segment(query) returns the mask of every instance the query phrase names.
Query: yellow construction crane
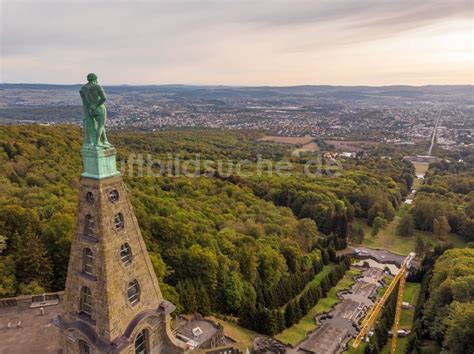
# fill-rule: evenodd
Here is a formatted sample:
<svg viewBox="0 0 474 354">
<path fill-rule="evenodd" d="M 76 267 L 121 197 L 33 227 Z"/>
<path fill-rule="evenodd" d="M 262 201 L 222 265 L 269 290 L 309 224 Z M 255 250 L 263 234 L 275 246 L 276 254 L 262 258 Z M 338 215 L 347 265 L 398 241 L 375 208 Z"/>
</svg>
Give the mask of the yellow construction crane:
<svg viewBox="0 0 474 354">
<path fill-rule="evenodd" d="M 371 312 L 366 317 L 362 323 L 362 326 L 358 335 L 355 339 L 352 346 L 356 349 L 360 343 L 372 327 L 380 312 L 390 295 L 399 282 L 400 285 L 397 298 L 395 318 L 392 332 L 393 332 L 391 344 L 391 354 L 394 354 L 396 350 L 399 324 L 402 307 L 404 290 L 406 278 L 407 277 L 411 261 L 415 258 L 415 253 L 410 253 L 403 262 L 399 271 L 392 281 L 387 290 L 382 297 L 376 304 Z"/>
</svg>

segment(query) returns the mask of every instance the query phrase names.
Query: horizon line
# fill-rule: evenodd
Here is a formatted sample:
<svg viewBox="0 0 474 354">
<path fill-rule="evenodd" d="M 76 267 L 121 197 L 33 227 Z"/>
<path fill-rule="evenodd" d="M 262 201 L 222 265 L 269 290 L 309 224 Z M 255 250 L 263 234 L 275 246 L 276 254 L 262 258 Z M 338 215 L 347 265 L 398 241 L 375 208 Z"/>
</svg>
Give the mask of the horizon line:
<svg viewBox="0 0 474 354">
<path fill-rule="evenodd" d="M 350 84 L 305 84 L 283 85 L 269 85 L 265 84 L 249 85 L 216 84 L 187 84 L 173 83 L 151 84 L 110 84 L 99 82 L 101 85 L 111 87 L 143 87 L 172 86 L 195 87 L 211 87 L 234 88 L 262 88 L 266 87 L 271 88 L 280 88 L 305 87 L 364 87 L 373 88 L 396 87 L 410 87 L 417 88 L 439 86 L 449 86 L 453 87 L 466 86 L 474 86 L 474 83 L 458 84 L 421 84 L 417 85 L 401 84 L 376 85 Z M 80 86 L 85 83 L 74 83 L 70 84 L 35 82 L 37 83 L 19 82 L 0 82 L 0 85 L 39 85 L 62 86 Z"/>
</svg>

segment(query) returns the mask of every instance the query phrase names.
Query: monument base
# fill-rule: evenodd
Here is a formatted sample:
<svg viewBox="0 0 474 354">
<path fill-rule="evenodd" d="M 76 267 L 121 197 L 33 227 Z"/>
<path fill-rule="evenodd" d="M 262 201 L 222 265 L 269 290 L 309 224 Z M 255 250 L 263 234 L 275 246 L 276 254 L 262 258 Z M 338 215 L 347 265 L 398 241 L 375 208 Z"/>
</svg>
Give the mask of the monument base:
<svg viewBox="0 0 474 354">
<path fill-rule="evenodd" d="M 83 146 L 81 150 L 81 154 L 83 158 L 84 166 L 84 171 L 81 175 L 81 177 L 96 179 L 101 179 L 120 175 L 120 173 L 116 167 L 116 151 L 115 147 L 111 146 L 97 147 L 99 146 Z"/>
</svg>

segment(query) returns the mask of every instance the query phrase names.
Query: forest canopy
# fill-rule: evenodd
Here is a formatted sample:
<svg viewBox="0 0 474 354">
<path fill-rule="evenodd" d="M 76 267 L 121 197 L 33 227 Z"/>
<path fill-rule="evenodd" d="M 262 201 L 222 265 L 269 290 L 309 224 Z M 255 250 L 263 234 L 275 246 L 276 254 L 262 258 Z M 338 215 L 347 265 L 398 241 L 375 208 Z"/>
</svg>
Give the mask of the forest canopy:
<svg viewBox="0 0 474 354">
<path fill-rule="evenodd" d="M 336 257 L 336 250 L 344 248 L 350 222 L 355 217 L 367 218 L 369 223 L 379 216 L 390 220 L 412 186 L 413 167 L 400 159 L 391 160 L 376 158 L 347 163 L 336 175 L 321 175 L 315 178 L 304 175 L 302 166 L 303 158 L 293 157 L 288 146 L 257 142 L 258 132 L 189 130 L 160 132 L 111 132 L 110 139 L 118 149 L 119 159 L 126 161 L 130 154 L 151 154 L 154 160 L 167 158 L 170 153 L 179 153 L 183 160 L 194 159 L 197 153 L 207 159 L 237 160 L 244 159 L 255 161 L 257 156 L 274 161 L 285 159 L 295 164 L 295 170 L 289 176 L 247 176 L 214 174 L 191 178 L 183 176 L 140 176 L 124 174 L 124 179 L 157 275 L 161 283 L 165 297 L 177 304 L 179 311 L 208 313 L 217 312 L 239 316 L 245 324 L 244 313 L 260 318 L 273 318 L 271 327 L 256 329 L 266 333 L 272 333 L 293 322 L 302 311 L 290 312 L 286 321 L 282 309 L 296 309 L 295 299 L 313 278 L 326 265 L 332 265 L 319 287 L 306 292 L 301 306 L 304 311 L 342 277 L 348 265 Z M 75 218 L 82 161 L 79 152 L 82 138 L 80 129 L 74 126 L 0 126 L 0 246 L 0 297 L 58 290 L 64 289 L 70 244 L 75 232 Z"/>
</svg>

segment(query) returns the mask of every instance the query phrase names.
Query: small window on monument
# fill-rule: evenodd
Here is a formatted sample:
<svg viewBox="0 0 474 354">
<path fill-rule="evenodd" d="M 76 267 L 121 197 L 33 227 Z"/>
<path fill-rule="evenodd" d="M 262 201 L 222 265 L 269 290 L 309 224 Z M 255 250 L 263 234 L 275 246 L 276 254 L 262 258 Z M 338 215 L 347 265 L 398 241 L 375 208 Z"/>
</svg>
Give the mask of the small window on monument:
<svg viewBox="0 0 474 354">
<path fill-rule="evenodd" d="M 85 248 L 83 251 L 83 272 L 87 274 L 92 275 L 93 273 L 93 253 L 89 248 Z"/>
<path fill-rule="evenodd" d="M 117 190 L 113 190 L 109 192 L 109 198 L 112 203 L 114 203 L 118 201 L 119 199 L 119 194 Z"/>
<path fill-rule="evenodd" d="M 140 292 L 139 285 L 137 280 L 134 280 L 128 284 L 128 289 L 127 293 L 129 302 L 133 305 L 134 304 L 135 304 L 139 301 L 140 297 Z"/>
<path fill-rule="evenodd" d="M 91 350 L 90 349 L 90 345 L 89 347 L 88 343 L 83 340 L 79 340 L 78 342 L 79 348 L 79 353 L 82 354 L 92 354 Z"/>
<path fill-rule="evenodd" d="M 135 340 L 135 354 L 149 354 L 149 337 L 148 330 L 144 329 L 137 336 Z"/>
<path fill-rule="evenodd" d="M 93 236 L 93 232 L 94 222 L 92 216 L 89 214 L 88 213 L 85 217 L 84 234 L 87 236 Z"/>
<path fill-rule="evenodd" d="M 94 196 L 92 192 L 87 192 L 86 195 L 86 200 L 89 204 L 93 204 L 94 202 Z"/>
<path fill-rule="evenodd" d="M 131 248 L 128 243 L 126 243 L 122 245 L 120 249 L 120 256 L 123 263 L 126 264 L 131 263 L 132 259 L 132 253 Z"/>
<path fill-rule="evenodd" d="M 92 296 L 91 291 L 88 287 L 84 286 L 81 289 L 81 296 L 80 301 L 81 299 L 80 307 L 80 311 L 90 316 L 92 312 Z"/>
<path fill-rule="evenodd" d="M 124 219 L 123 214 L 119 213 L 115 215 L 114 219 L 115 227 L 118 231 L 118 229 L 123 229 L 124 227 Z"/>
</svg>

